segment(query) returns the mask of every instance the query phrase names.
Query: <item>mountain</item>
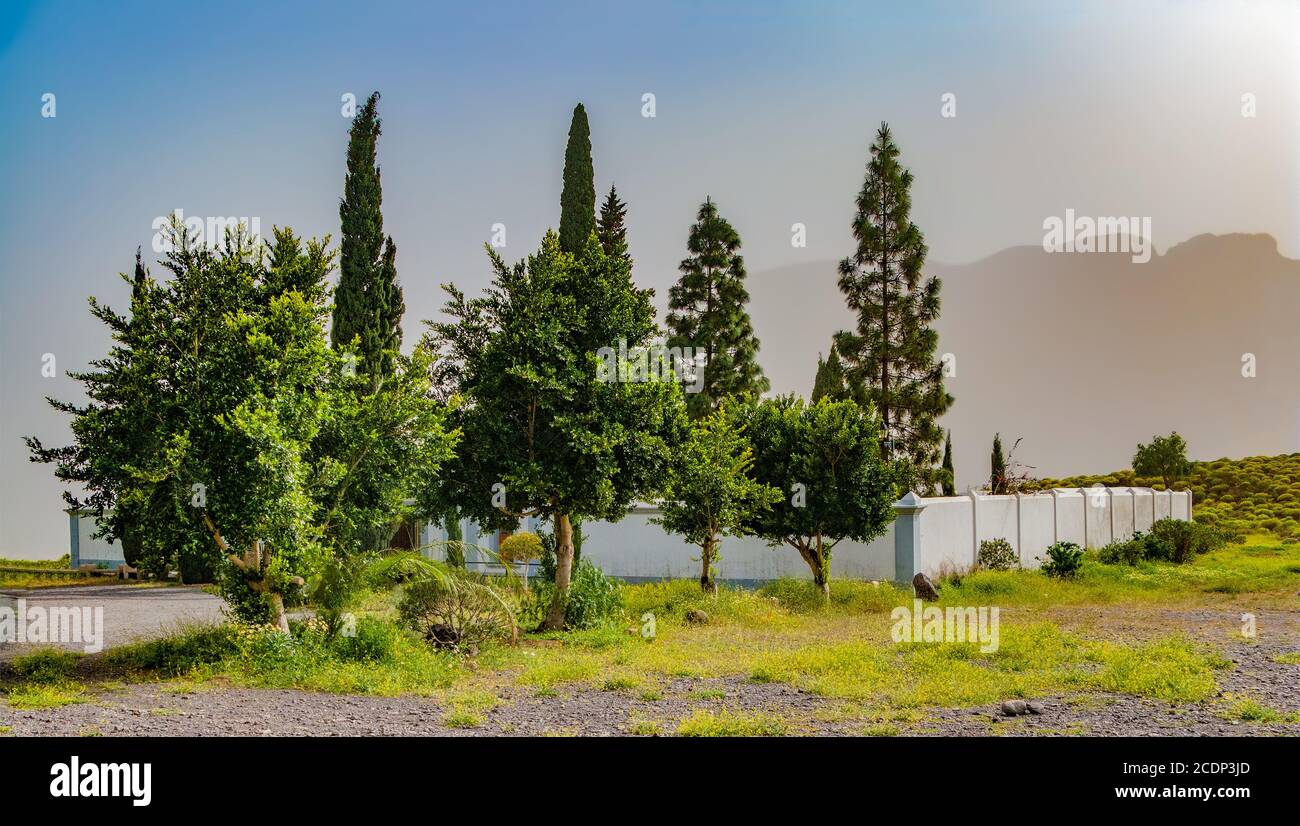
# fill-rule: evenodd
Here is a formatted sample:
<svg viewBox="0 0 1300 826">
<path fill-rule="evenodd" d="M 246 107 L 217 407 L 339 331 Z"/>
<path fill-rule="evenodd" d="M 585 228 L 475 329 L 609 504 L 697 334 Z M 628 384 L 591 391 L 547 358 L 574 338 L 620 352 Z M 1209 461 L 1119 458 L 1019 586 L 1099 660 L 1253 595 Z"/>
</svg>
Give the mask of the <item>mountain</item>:
<svg viewBox="0 0 1300 826">
<path fill-rule="evenodd" d="M 925 272 L 943 279 L 939 353 L 954 353 L 956 374 L 946 382 L 956 401 L 941 423 L 952 430 L 958 485 L 961 490 L 986 478 L 993 434 L 1000 431 L 1006 444 L 1024 438 L 1014 457 L 1039 477 L 1106 472 L 1129 465 L 1136 444 L 1174 429 L 1186 437 L 1192 459 L 1289 453 L 1300 450 L 1300 333 L 1295 316 L 1300 304 L 1300 262 L 1281 256 L 1271 235 L 1198 235 L 1139 265 L 1126 253 L 1046 253 L 1039 247 L 1013 247 L 969 264 L 930 263 Z M 836 261 L 821 261 L 750 274 L 750 315 L 761 343 L 760 360 L 775 393 L 810 393 L 818 354 L 827 352 L 831 332 L 855 321 L 836 285 Z M 1255 378 L 1242 377 L 1243 355 L 1255 355 Z"/>
</svg>

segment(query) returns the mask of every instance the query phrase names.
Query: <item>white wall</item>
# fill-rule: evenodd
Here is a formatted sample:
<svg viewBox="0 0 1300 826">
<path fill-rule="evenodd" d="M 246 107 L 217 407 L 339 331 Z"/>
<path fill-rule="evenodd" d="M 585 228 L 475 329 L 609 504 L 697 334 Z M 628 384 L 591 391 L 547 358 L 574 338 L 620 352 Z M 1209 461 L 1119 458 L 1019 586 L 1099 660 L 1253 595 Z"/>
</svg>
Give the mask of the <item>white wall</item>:
<svg viewBox="0 0 1300 826">
<path fill-rule="evenodd" d="M 1170 517 L 1189 520 L 1192 510 L 1190 491 L 1159 492 L 1146 488 L 1094 488 L 1066 489 L 1010 496 L 971 495 L 954 497 L 922 498 L 911 495 L 895 505 L 900 514 L 895 523 L 896 536 L 911 538 L 897 542 L 896 576 L 900 579 L 921 571 L 933 576 L 951 571 L 969 569 L 977 560 L 979 542 L 997 538 L 1007 539 L 1025 567 L 1038 567 L 1046 548 L 1058 541 L 1070 541 L 1084 547 L 1099 548 L 1117 538 L 1130 538 L 1136 530 L 1148 530 L 1154 520 Z"/>
</svg>

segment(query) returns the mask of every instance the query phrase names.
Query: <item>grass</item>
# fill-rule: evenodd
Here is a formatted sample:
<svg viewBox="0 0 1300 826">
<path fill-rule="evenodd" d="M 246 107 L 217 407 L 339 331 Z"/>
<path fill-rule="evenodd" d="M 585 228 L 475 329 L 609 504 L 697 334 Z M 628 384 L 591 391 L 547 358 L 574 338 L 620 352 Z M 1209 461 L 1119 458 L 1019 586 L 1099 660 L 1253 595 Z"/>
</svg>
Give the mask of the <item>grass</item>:
<svg viewBox="0 0 1300 826">
<path fill-rule="evenodd" d="M 748 714 L 724 709 L 721 711 L 697 710 L 689 717 L 681 721 L 676 730 L 677 736 L 692 737 L 766 737 L 781 736 L 788 733 L 785 723 L 773 716 L 759 713 Z"/>
<path fill-rule="evenodd" d="M 1222 713 L 1225 718 L 1251 723 L 1274 724 L 1278 723 L 1289 724 L 1300 723 L 1300 712 L 1284 712 L 1263 705 L 1250 698 L 1243 697 L 1234 700 L 1231 706 Z M 1230 696 L 1224 699 L 1232 699 Z"/>
<path fill-rule="evenodd" d="M 834 702 L 820 711 L 868 735 L 891 736 L 924 717 L 923 708 L 984 705 L 1015 697 L 1127 694 L 1173 704 L 1207 701 L 1218 694 L 1218 673 L 1232 666 L 1215 648 L 1172 632 L 1163 611 L 1209 606 L 1242 610 L 1290 605 L 1300 582 L 1300 546 L 1257 535 L 1244 545 L 1231 545 L 1185 564 L 1105 565 L 1090 558 L 1073 581 L 1055 580 L 1034 571 L 982 571 L 944 581 L 939 606 L 997 606 L 1001 610 L 1000 646 L 982 654 L 978 644 L 892 643 L 890 610 L 913 603 L 909 588 L 833 579 L 829 604 L 806 581 L 780 580 L 755 591 L 722 587 L 716 598 L 704 595 L 692 580 L 623 586 L 626 617 L 601 628 L 530 636 L 520 646 L 487 646 L 473 662 L 429 648 L 418 636 L 394 626 L 394 591 L 375 592 L 363 605 L 356 639 L 327 640 L 310 626 L 296 626 L 293 640 L 244 627 L 189 627 L 166 639 L 111 650 L 102 661 L 128 677 L 182 679 L 183 692 L 198 690 L 218 676 L 234 686 L 291 688 L 338 693 L 434 696 L 444 703 L 444 724 L 456 727 L 481 727 L 505 690 L 551 699 L 568 689 L 596 689 L 650 702 L 661 700 L 670 681 L 680 678 L 788 684 Z M 676 727 L 677 733 L 704 737 L 787 734 L 798 723 L 771 715 L 697 709 Z M 19 702 L 52 702 L 71 669 L 47 656 L 52 683 L 19 691 Z M 691 704 L 727 702 L 716 682 L 684 692 Z M 1124 627 L 1095 626 L 1096 606 L 1119 606 Z M 651 640 L 625 630 L 647 613 L 655 617 L 656 635 Z M 627 725 L 635 733 L 665 733 L 659 722 L 634 720 Z M 696 607 L 710 614 L 708 625 L 690 625 L 684 615 Z M 1277 661 L 1300 664 L 1300 654 L 1282 654 Z M 78 697 L 78 686 L 68 684 L 65 696 Z"/>
<path fill-rule="evenodd" d="M 1300 652 L 1290 652 L 1274 656 L 1274 661 L 1280 664 L 1295 665 L 1300 665 Z"/>
<path fill-rule="evenodd" d="M 55 683 L 23 683 L 9 689 L 6 694 L 6 699 L 11 708 L 18 710 L 38 710 L 55 708 L 85 702 L 86 698 L 84 685 L 74 681 Z"/>
</svg>

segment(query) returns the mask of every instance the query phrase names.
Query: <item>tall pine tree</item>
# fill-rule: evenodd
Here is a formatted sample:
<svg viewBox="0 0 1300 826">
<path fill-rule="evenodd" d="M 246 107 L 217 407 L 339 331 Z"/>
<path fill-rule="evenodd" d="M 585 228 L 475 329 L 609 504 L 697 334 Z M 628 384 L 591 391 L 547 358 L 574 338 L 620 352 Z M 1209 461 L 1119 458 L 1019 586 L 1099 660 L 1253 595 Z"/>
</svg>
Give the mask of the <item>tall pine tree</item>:
<svg viewBox="0 0 1300 826">
<path fill-rule="evenodd" d="M 942 476 L 940 485 L 943 496 L 956 496 L 955 475 L 952 452 L 951 432 L 947 431 L 942 464 Z"/>
<path fill-rule="evenodd" d="M 756 359 L 759 346 L 746 309 L 749 296 L 744 284 L 746 275 L 742 258 L 738 253 L 742 242 L 738 233 L 719 213 L 715 204 L 707 197 L 689 234 L 688 249 L 691 255 L 680 264 L 681 277 L 669 291 L 668 347 L 693 348 L 698 360 L 696 369 L 702 371 L 698 392 L 687 393 L 687 407 L 692 419 L 707 415 L 728 395 L 757 396 L 770 388 Z"/>
<path fill-rule="evenodd" d="M 559 242 L 562 250 L 577 255 L 585 244 L 589 235 L 596 230 L 596 198 L 589 126 L 586 112 L 582 104 L 578 102 L 573 111 L 566 149 L 561 198 L 561 216 L 559 230 Z"/>
<path fill-rule="evenodd" d="M 856 330 L 837 332 L 836 339 L 850 389 L 860 404 L 872 404 L 881 416 L 884 438 L 880 447 L 883 459 L 909 460 L 923 489 L 932 486 L 940 472 L 937 467 L 943 432 L 936 421 L 954 401 L 943 385 L 942 364 L 935 359 L 937 335 L 931 326 L 940 311 L 940 280 L 921 275 L 927 251 L 922 233 L 910 219 L 912 174 L 899 164 L 899 151 L 886 124 L 881 125 L 873 144 L 853 226 L 858 249 L 840 264 L 839 284 L 849 307 L 859 315 Z"/>
<path fill-rule="evenodd" d="M 615 187 L 611 185 L 610 191 L 602 205 L 597 223 L 597 234 L 606 255 L 618 255 L 631 263 L 627 242 L 625 222 L 626 204 L 620 200 Z"/>
<path fill-rule="evenodd" d="M 827 398 L 832 401 L 841 401 L 850 399 L 845 382 L 844 372 L 836 344 L 832 341 L 828 356 L 823 360 L 819 355 L 819 359 L 812 392 L 810 402 L 814 404 L 822 398 Z"/>
<path fill-rule="evenodd" d="M 354 117 L 349 136 L 344 195 L 340 203 L 341 234 L 340 249 L 340 279 L 336 290 L 330 343 L 337 349 L 349 345 L 355 337 L 359 339 L 358 368 L 377 380 L 393 372 L 392 357 L 385 352 L 399 350 L 401 343 L 401 319 L 405 309 L 401 288 L 397 281 L 394 246 L 391 238 L 385 239 L 381 209 L 382 197 L 380 170 L 376 163 L 377 140 L 381 132 L 381 122 L 376 111 L 380 93 L 374 92 Z"/>
</svg>

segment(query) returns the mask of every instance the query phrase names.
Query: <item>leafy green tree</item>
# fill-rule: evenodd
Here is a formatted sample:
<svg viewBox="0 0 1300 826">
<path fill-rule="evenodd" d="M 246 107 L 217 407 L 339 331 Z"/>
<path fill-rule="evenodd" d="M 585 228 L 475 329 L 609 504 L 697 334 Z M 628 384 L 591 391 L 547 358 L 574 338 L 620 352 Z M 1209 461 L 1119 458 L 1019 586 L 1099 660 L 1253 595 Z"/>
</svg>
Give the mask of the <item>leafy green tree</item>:
<svg viewBox="0 0 1300 826">
<path fill-rule="evenodd" d="M 573 562 L 575 517 L 618 520 L 635 499 L 655 496 L 686 430 L 680 387 L 675 380 L 622 381 L 628 371 L 601 372 L 601 352 L 646 345 L 655 329 L 648 292 L 634 288 L 626 259 L 606 255 L 593 234 L 576 258 L 562 250 L 556 233 L 548 232 L 538 252 L 511 267 L 488 248 L 495 278 L 483 296 L 470 300 L 451 284 L 444 287 L 451 298 L 443 309 L 449 321 L 430 324 L 429 338 L 441 353 L 439 379 L 446 391 L 460 395 L 466 402 L 453 412 L 464 439 L 458 457 L 420 495 L 427 512 L 439 512 L 452 502 L 485 528 L 515 529 L 522 517 L 536 515 L 555 526 L 555 592 L 543 628 L 562 628 Z"/>
<path fill-rule="evenodd" d="M 824 397 L 836 401 L 849 399 L 850 397 L 845 381 L 845 376 L 836 344 L 832 341 L 829 353 L 823 361 L 819 354 L 818 366 L 815 376 L 813 389 L 810 401 L 815 403 Z"/>
<path fill-rule="evenodd" d="M 841 331 L 835 335 L 850 389 L 861 404 L 870 402 L 881 417 L 883 437 L 880 448 L 882 458 L 905 458 L 911 462 L 920 482 L 933 485 L 943 433 L 936 421 L 954 401 L 944 388 L 942 365 L 935 357 L 938 336 L 931 326 L 940 313 L 940 280 L 922 276 L 927 251 L 922 233 L 910 219 L 912 174 L 899 163 L 899 151 L 886 124 L 880 125 L 870 158 L 852 229 L 858 245 L 853 255 L 841 261 L 839 284 L 849 307 L 859 315 L 855 331 Z"/>
<path fill-rule="evenodd" d="M 596 198 L 589 124 L 584 106 L 580 102 L 574 108 L 566 147 L 561 198 L 561 214 L 559 230 L 559 243 L 562 250 L 576 256 L 581 253 L 590 234 L 596 231 Z"/>
<path fill-rule="evenodd" d="M 945 438 L 945 444 L 942 465 L 941 491 L 943 496 L 956 496 L 955 475 L 952 452 L 951 432 L 948 431 Z"/>
<path fill-rule="evenodd" d="M 385 239 L 383 229 L 381 176 L 376 160 L 377 142 L 381 132 L 381 122 L 377 112 L 379 92 L 370 95 L 353 120 L 349 138 L 344 193 L 339 209 L 342 229 L 340 248 L 340 278 L 335 294 L 331 341 L 335 349 L 341 349 L 355 340 L 359 341 L 357 369 L 375 378 L 391 374 L 395 368 L 394 355 L 400 348 L 402 336 L 401 322 L 405 309 L 402 291 L 397 279 L 395 260 L 396 250 L 391 237 Z"/>
<path fill-rule="evenodd" d="M 1140 476 L 1152 477 L 1159 476 L 1162 480 L 1165 489 L 1171 489 L 1171 483 L 1181 480 L 1191 472 L 1191 464 L 1187 458 L 1187 448 L 1185 440 L 1176 431 L 1165 437 L 1155 435 L 1149 445 L 1138 444 L 1132 462 L 1133 470 Z"/>
<path fill-rule="evenodd" d="M 620 200 L 615 187 L 611 185 L 610 191 L 602 205 L 597 223 L 597 235 L 606 255 L 618 255 L 626 258 L 631 263 L 627 242 L 625 221 L 626 211 L 626 204 Z"/>
<path fill-rule="evenodd" d="M 761 483 L 784 491 L 786 498 L 747 521 L 746 529 L 775 546 L 785 544 L 795 548 L 811 570 L 815 585 L 829 598 L 830 561 L 834 545 L 844 538 L 865 542 L 882 534 L 894 517 L 892 505 L 908 469 L 882 461 L 879 452 L 880 425 L 874 414 L 854 402 L 823 399 L 811 405 L 798 398 L 789 396 L 732 409 L 744 427 L 754 452 L 754 478 Z"/>
<path fill-rule="evenodd" d="M 1008 476 L 1007 465 L 999 433 L 995 435 L 991 455 L 990 492 L 995 495 L 1000 495 L 1008 492 Z"/>
<path fill-rule="evenodd" d="M 668 336 L 667 345 L 671 348 L 693 348 L 697 359 L 695 369 L 703 371 L 698 393 L 688 394 L 687 405 L 691 418 L 699 418 L 716 409 L 723 398 L 734 395 L 757 397 L 771 387 L 756 360 L 760 344 L 754 333 L 746 308 L 749 296 L 744 284 L 746 276 L 743 260 L 739 253 L 742 239 L 734 229 L 719 213 L 715 204 L 706 198 L 689 233 L 688 249 L 691 255 L 680 264 L 681 277 L 669 292 Z"/>
<path fill-rule="evenodd" d="M 724 535 L 741 535 L 745 524 L 783 498 L 780 489 L 756 482 L 750 475 L 754 464 L 752 450 L 733 417 L 722 409 L 708 416 L 693 421 L 689 437 L 673 463 L 661 507 L 662 517 L 653 520 L 670 532 L 680 534 L 690 543 L 701 548 L 701 588 L 707 593 L 716 593 L 715 564 L 720 558 L 719 545 Z"/>
<path fill-rule="evenodd" d="M 163 261 L 172 278 L 133 277 L 129 319 L 91 299 L 92 313 L 109 327 L 115 342 L 108 356 L 73 377 L 85 384 L 88 405 L 51 404 L 73 416 L 74 445 L 48 449 L 28 438 L 33 460 L 54 463 L 58 478 L 81 485 L 85 499 L 64 494 L 69 503 L 101 514 L 100 534 L 115 540 L 130 532 L 146 570 L 160 577 L 175 565 L 191 580 L 218 573 L 227 600 L 244 620 L 274 619 L 284 630 L 283 597 L 318 572 L 347 535 L 347 526 L 365 520 L 339 506 L 339 492 L 370 474 L 373 453 L 400 455 L 410 474 L 428 475 L 449 453 L 455 436 L 443 429 L 441 409 L 428 394 L 428 356 L 409 374 L 410 397 L 388 395 L 384 403 L 360 400 L 339 354 L 326 346 L 327 278 L 333 257 L 319 241 L 302 244 L 290 230 L 277 228 L 269 252 L 240 231 L 229 233 L 220 250 L 196 245 L 177 220 L 171 228 L 174 251 Z M 326 459 L 319 454 L 317 440 L 331 428 L 349 434 Z M 383 416 L 402 420 L 386 432 Z M 402 482 L 394 482 L 388 496 L 395 499 Z"/>
</svg>

